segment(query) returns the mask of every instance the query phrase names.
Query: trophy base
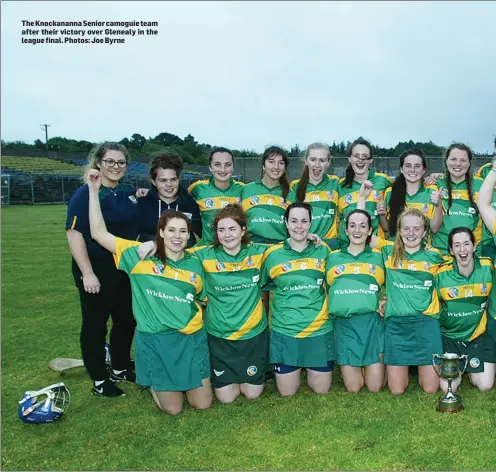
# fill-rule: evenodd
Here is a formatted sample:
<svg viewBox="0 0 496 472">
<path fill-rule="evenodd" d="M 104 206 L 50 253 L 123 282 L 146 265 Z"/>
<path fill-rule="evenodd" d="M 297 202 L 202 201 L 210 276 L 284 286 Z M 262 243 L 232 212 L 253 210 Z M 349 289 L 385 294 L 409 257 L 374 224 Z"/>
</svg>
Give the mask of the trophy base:
<svg viewBox="0 0 496 472">
<path fill-rule="evenodd" d="M 445 395 L 440 397 L 436 409 L 437 412 L 446 413 L 456 413 L 462 411 L 464 408 L 461 397 L 450 392 Z"/>
</svg>

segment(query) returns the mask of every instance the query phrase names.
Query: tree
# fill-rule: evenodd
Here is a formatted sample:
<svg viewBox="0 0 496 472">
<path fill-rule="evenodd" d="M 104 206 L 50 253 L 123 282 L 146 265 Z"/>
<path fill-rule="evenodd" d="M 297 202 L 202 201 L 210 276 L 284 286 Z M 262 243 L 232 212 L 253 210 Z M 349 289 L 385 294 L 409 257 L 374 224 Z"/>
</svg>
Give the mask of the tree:
<svg viewBox="0 0 496 472">
<path fill-rule="evenodd" d="M 140 134 L 136 133 L 135 133 L 131 136 L 130 143 L 130 147 L 141 150 L 143 148 L 147 141 L 145 137 Z"/>
<path fill-rule="evenodd" d="M 179 145 L 180 147 L 183 143 L 183 140 L 177 136 L 172 134 L 163 132 L 159 134 L 152 139 L 153 144 L 158 144 L 164 146 L 175 146 Z"/>
</svg>

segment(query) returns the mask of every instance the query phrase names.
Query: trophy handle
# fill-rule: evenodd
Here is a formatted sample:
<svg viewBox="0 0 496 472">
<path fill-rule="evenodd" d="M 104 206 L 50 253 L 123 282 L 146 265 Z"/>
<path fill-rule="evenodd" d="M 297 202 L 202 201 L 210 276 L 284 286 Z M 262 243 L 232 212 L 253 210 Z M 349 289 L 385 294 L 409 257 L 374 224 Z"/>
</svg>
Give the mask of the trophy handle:
<svg viewBox="0 0 496 472">
<path fill-rule="evenodd" d="M 436 364 L 435 361 L 437 359 L 441 360 L 441 356 L 437 354 L 433 354 L 432 357 L 433 355 L 432 363 L 434 370 L 439 377 L 441 377 L 441 365 L 443 364 Z M 437 367 L 435 366 L 439 366 L 439 370 Z"/>
<path fill-rule="evenodd" d="M 463 368 L 464 369 L 461 369 L 459 373 L 459 377 L 461 377 L 465 371 L 467 367 L 468 363 L 468 355 L 465 354 L 460 356 L 459 363 L 465 361 Z"/>
</svg>

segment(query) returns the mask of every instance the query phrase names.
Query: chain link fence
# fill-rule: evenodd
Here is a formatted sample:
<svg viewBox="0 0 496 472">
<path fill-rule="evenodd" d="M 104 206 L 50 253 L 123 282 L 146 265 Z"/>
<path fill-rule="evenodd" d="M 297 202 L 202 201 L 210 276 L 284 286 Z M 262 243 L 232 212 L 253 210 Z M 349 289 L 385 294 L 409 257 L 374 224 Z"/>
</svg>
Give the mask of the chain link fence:
<svg viewBox="0 0 496 472">
<path fill-rule="evenodd" d="M 1 174 L 2 205 L 33 204 L 66 204 L 76 189 L 83 184 L 81 176 L 75 175 L 64 175 L 63 169 L 59 172 L 52 170 L 50 174 L 46 174 L 41 171 L 32 173 L 24 172 L 7 172 Z M 235 158 L 235 178 L 246 183 L 259 179 L 261 175 L 261 158 Z M 373 166 L 378 172 L 382 172 L 394 178 L 399 174 L 399 157 L 375 158 Z M 348 162 L 347 158 L 341 157 L 332 158 L 332 166 L 328 172 L 343 178 Z M 208 178 L 208 168 L 202 166 L 201 170 L 202 174 L 190 175 L 186 167 L 180 183 L 186 188 L 192 183 L 200 179 Z M 426 157 L 428 165 L 428 173 L 444 173 L 444 159 L 438 156 Z M 303 158 L 291 157 L 288 172 L 290 180 L 299 178 L 303 165 Z M 150 183 L 147 175 L 135 176 L 129 176 L 124 180 L 137 188 L 149 188 Z M 472 172 L 476 171 L 480 166 L 490 161 L 490 157 L 474 157 L 472 164 Z"/>
</svg>

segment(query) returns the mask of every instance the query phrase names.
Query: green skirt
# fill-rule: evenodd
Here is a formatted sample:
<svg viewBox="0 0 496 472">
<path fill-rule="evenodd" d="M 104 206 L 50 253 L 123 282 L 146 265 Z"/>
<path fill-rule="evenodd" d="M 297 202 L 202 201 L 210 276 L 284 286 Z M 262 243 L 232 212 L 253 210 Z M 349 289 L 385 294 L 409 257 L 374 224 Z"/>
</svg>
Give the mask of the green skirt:
<svg viewBox="0 0 496 472">
<path fill-rule="evenodd" d="M 202 386 L 202 379 L 210 378 L 210 366 L 206 330 L 203 328 L 191 335 L 187 335 L 176 331 L 154 334 L 136 332 L 135 343 L 136 383 L 143 386 L 150 386 L 156 391 L 188 391 Z"/>
<path fill-rule="evenodd" d="M 296 338 L 282 334 L 274 330 L 270 330 L 270 362 L 273 364 L 281 363 L 286 365 L 300 367 L 327 367 L 327 362 L 336 359 L 335 350 L 334 332 L 333 330 L 328 333 L 312 337 L 300 338 Z"/>
<path fill-rule="evenodd" d="M 404 316 L 392 316 L 385 321 L 385 338 L 384 363 L 388 365 L 399 366 L 420 366 L 432 364 L 432 354 L 443 354 L 443 347 L 439 322 L 438 320 L 425 315 L 408 315 Z"/>
<path fill-rule="evenodd" d="M 451 339 L 443 335 L 442 338 L 443 342 L 444 352 L 453 353 L 460 355 L 467 354 L 467 364 L 466 373 L 477 373 L 484 372 L 484 363 L 496 363 L 496 344 L 492 336 L 486 331 L 476 339 L 464 342 Z"/>
<path fill-rule="evenodd" d="M 362 367 L 381 362 L 380 354 L 384 352 L 384 333 L 385 329 L 384 320 L 376 313 L 370 313 L 351 316 L 350 318 L 342 318 L 336 317 L 334 320 L 334 326 L 337 356 L 336 362 L 340 365 L 345 366 Z"/>
</svg>

